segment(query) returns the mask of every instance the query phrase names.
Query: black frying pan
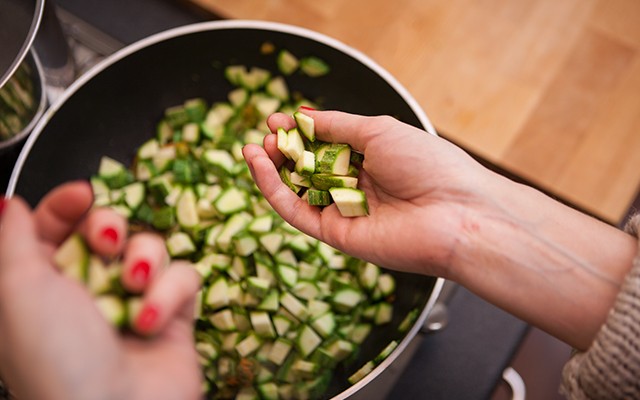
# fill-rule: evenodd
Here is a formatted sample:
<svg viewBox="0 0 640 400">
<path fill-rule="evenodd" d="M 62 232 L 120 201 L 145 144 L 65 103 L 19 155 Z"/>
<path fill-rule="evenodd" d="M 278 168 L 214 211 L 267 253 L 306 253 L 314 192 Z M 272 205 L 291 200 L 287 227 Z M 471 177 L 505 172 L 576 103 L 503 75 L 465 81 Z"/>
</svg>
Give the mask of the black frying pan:
<svg viewBox="0 0 640 400">
<path fill-rule="evenodd" d="M 387 114 L 433 133 L 433 127 L 417 104 L 398 82 L 367 57 L 330 38 L 305 30 L 285 25 L 246 21 L 225 21 L 192 25 L 159 34 L 130 46 L 115 54 L 72 85 L 38 125 L 24 148 L 13 172 L 7 193 L 18 193 L 34 206 L 52 187 L 69 180 L 87 178 L 96 172 L 101 156 L 108 155 L 130 165 L 136 148 L 151 136 L 165 108 L 182 103 L 186 98 L 203 97 L 210 102 L 224 100 L 231 87 L 223 75 L 223 66 L 235 63 L 266 68 L 277 74 L 274 56 L 263 56 L 258 49 L 267 40 L 279 48 L 286 48 L 298 56 L 317 55 L 332 65 L 332 72 L 324 77 L 312 79 L 297 74 L 288 79 L 290 88 L 320 102 L 323 108 L 336 109 L 367 115 Z M 436 300 L 443 281 L 432 277 L 395 273 L 398 285 L 394 317 L 391 324 L 375 329 L 362 346 L 358 360 L 346 367 L 336 369 L 327 397 L 348 397 L 374 378 L 397 357 L 417 331 Z M 401 341 L 396 351 L 371 374 L 351 388 L 345 379 L 377 354 L 393 339 Z M 396 327 L 415 306 L 424 310 L 412 329 L 406 334 L 399 334 Z"/>
</svg>

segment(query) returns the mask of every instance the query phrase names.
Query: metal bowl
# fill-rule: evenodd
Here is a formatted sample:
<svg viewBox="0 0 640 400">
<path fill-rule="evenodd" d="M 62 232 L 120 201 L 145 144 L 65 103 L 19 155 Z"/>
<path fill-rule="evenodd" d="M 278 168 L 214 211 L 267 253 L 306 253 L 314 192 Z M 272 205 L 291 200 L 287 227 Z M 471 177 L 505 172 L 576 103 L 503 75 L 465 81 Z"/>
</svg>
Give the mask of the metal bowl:
<svg viewBox="0 0 640 400">
<path fill-rule="evenodd" d="M 0 90 L 6 94 L 9 87 L 16 85 L 20 85 L 24 87 L 23 83 L 25 83 L 31 88 L 26 96 L 22 101 L 15 99 L 25 114 L 18 116 L 14 117 L 19 119 L 18 128 L 12 130 L 10 136 L 5 139 L 0 135 L 0 155 L 23 144 L 28 135 L 31 133 L 37 123 L 44 113 L 48 103 L 45 87 L 45 79 L 42 67 L 38 58 L 33 49 L 27 53 L 25 58 L 5 84 Z M 5 115 L 0 116 L 3 118 L 9 118 L 8 113 L 4 110 Z M 26 80 L 26 82 L 18 83 L 18 75 L 20 75 L 21 81 Z M 0 104 L 6 104 L 2 98 L 0 98 Z"/>
<path fill-rule="evenodd" d="M 294 26 L 265 22 L 233 20 L 209 22 L 178 28 L 150 37 L 123 49 L 96 66 L 72 85 L 39 123 L 23 149 L 11 177 L 8 193 L 21 195 L 34 205 L 48 190 L 65 181 L 89 177 L 96 172 L 102 155 L 108 155 L 130 165 L 136 148 L 149 138 L 164 110 L 189 98 L 204 97 L 211 103 L 224 100 L 232 87 L 224 77 L 223 68 L 215 66 L 236 63 L 265 68 L 278 73 L 274 57 L 265 57 L 258 49 L 267 41 L 279 48 L 285 48 L 300 56 L 315 55 L 325 60 L 332 68 L 332 72 L 324 77 L 311 79 L 296 75 L 288 78 L 289 87 L 312 99 L 322 98 L 322 107 L 367 115 L 389 114 L 435 135 L 435 131 L 422 109 L 404 87 L 385 70 L 362 53 L 330 37 Z M 390 324 L 376 328 L 362 345 L 357 359 L 349 365 L 336 368 L 326 397 L 345 398 L 354 394 L 388 367 L 409 344 L 433 306 L 444 281 L 434 277 L 393 272 L 397 283 L 394 318 Z M 394 352 L 362 380 L 351 386 L 346 378 L 377 355 L 393 339 L 400 343 Z M 398 326 L 408 313 L 416 307 L 422 311 L 409 332 L 399 333 Z"/>
</svg>

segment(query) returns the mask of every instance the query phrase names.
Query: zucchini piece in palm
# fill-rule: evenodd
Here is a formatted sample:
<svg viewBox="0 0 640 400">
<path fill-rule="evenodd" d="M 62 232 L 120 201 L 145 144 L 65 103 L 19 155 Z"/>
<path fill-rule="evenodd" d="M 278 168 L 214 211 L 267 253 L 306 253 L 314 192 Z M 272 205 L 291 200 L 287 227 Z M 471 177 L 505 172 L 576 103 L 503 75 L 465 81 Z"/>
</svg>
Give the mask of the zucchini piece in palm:
<svg viewBox="0 0 640 400">
<path fill-rule="evenodd" d="M 314 187 L 319 190 L 328 190 L 331 188 L 357 188 L 358 179 L 353 177 L 345 176 L 338 176 L 330 174 L 322 174 L 318 173 L 311 176 L 311 181 Z"/>
<path fill-rule="evenodd" d="M 316 163 L 316 159 L 314 153 L 310 151 L 304 150 L 300 158 L 296 162 L 295 167 L 295 171 L 300 175 L 305 177 L 309 177 L 315 173 Z"/>
<path fill-rule="evenodd" d="M 352 217 L 365 216 L 369 214 L 368 209 L 368 205 L 365 193 L 361 190 L 352 188 L 344 188 L 334 187 L 329 189 L 331 196 L 342 216 L 347 217 Z"/>
<path fill-rule="evenodd" d="M 331 197 L 329 191 L 321 190 L 310 189 L 306 191 L 307 195 L 307 200 L 309 205 L 316 206 L 327 206 L 331 204 Z"/>
<path fill-rule="evenodd" d="M 351 149 L 349 145 L 343 144 L 332 144 L 329 148 L 324 151 L 321 157 L 316 158 L 316 173 L 324 173 L 336 175 L 346 176 L 349 171 Z"/>
<path fill-rule="evenodd" d="M 315 135 L 315 124 L 313 119 L 309 116 L 298 111 L 293 114 L 293 115 L 299 130 L 310 142 L 314 142 L 316 138 Z"/>
</svg>

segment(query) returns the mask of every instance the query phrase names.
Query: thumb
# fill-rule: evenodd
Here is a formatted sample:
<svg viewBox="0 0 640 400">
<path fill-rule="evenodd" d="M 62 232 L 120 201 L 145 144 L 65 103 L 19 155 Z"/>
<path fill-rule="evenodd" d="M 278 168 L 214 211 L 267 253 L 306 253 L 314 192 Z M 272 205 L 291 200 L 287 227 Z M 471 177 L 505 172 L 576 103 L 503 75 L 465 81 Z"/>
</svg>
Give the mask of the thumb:
<svg viewBox="0 0 640 400">
<path fill-rule="evenodd" d="M 36 230 L 35 223 L 29 206 L 20 198 L 13 198 L 4 200 L 3 210 L 0 216 L 0 272 L 8 272 L 15 269 L 30 269 L 41 268 L 41 263 L 36 262 L 40 255 L 41 247 Z"/>
</svg>

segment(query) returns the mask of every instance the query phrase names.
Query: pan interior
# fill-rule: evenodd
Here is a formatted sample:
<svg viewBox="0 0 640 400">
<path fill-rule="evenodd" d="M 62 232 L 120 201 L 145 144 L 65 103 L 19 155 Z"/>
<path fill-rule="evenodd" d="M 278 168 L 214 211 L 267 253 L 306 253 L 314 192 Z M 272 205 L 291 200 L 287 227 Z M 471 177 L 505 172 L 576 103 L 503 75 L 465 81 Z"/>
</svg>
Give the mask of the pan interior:
<svg viewBox="0 0 640 400">
<path fill-rule="evenodd" d="M 403 97 L 384 79 L 368 66 L 332 46 L 304 37 L 278 31 L 242 28 L 198 31 L 170 38 L 142 48 L 109 65 L 82 85 L 60 105 L 22 155 L 23 166 L 15 172 L 15 192 L 34 205 L 52 188 L 65 181 L 88 178 L 97 171 L 101 156 L 107 155 L 130 166 L 135 149 L 155 133 L 155 126 L 166 108 L 181 103 L 187 98 L 204 97 L 210 104 L 224 100 L 232 87 L 224 77 L 224 66 L 234 64 L 262 67 L 278 73 L 274 55 L 261 55 L 260 48 L 264 42 L 270 42 L 278 49 L 286 49 L 299 56 L 314 55 L 326 60 L 333 69 L 329 75 L 312 79 L 298 74 L 287 78 L 290 89 L 318 102 L 325 109 L 335 109 L 366 115 L 392 115 L 409 124 L 422 128 L 419 117 Z M 391 340 L 402 340 L 405 334 L 398 333 L 397 327 L 407 313 L 415 307 L 423 309 L 429 300 L 437 281 L 434 277 L 395 273 L 398 287 L 393 322 L 375 331 L 362 346 L 358 359 L 348 366 L 337 369 L 326 396 L 337 396 L 349 386 L 345 379 L 366 362 L 372 359 Z"/>
</svg>

